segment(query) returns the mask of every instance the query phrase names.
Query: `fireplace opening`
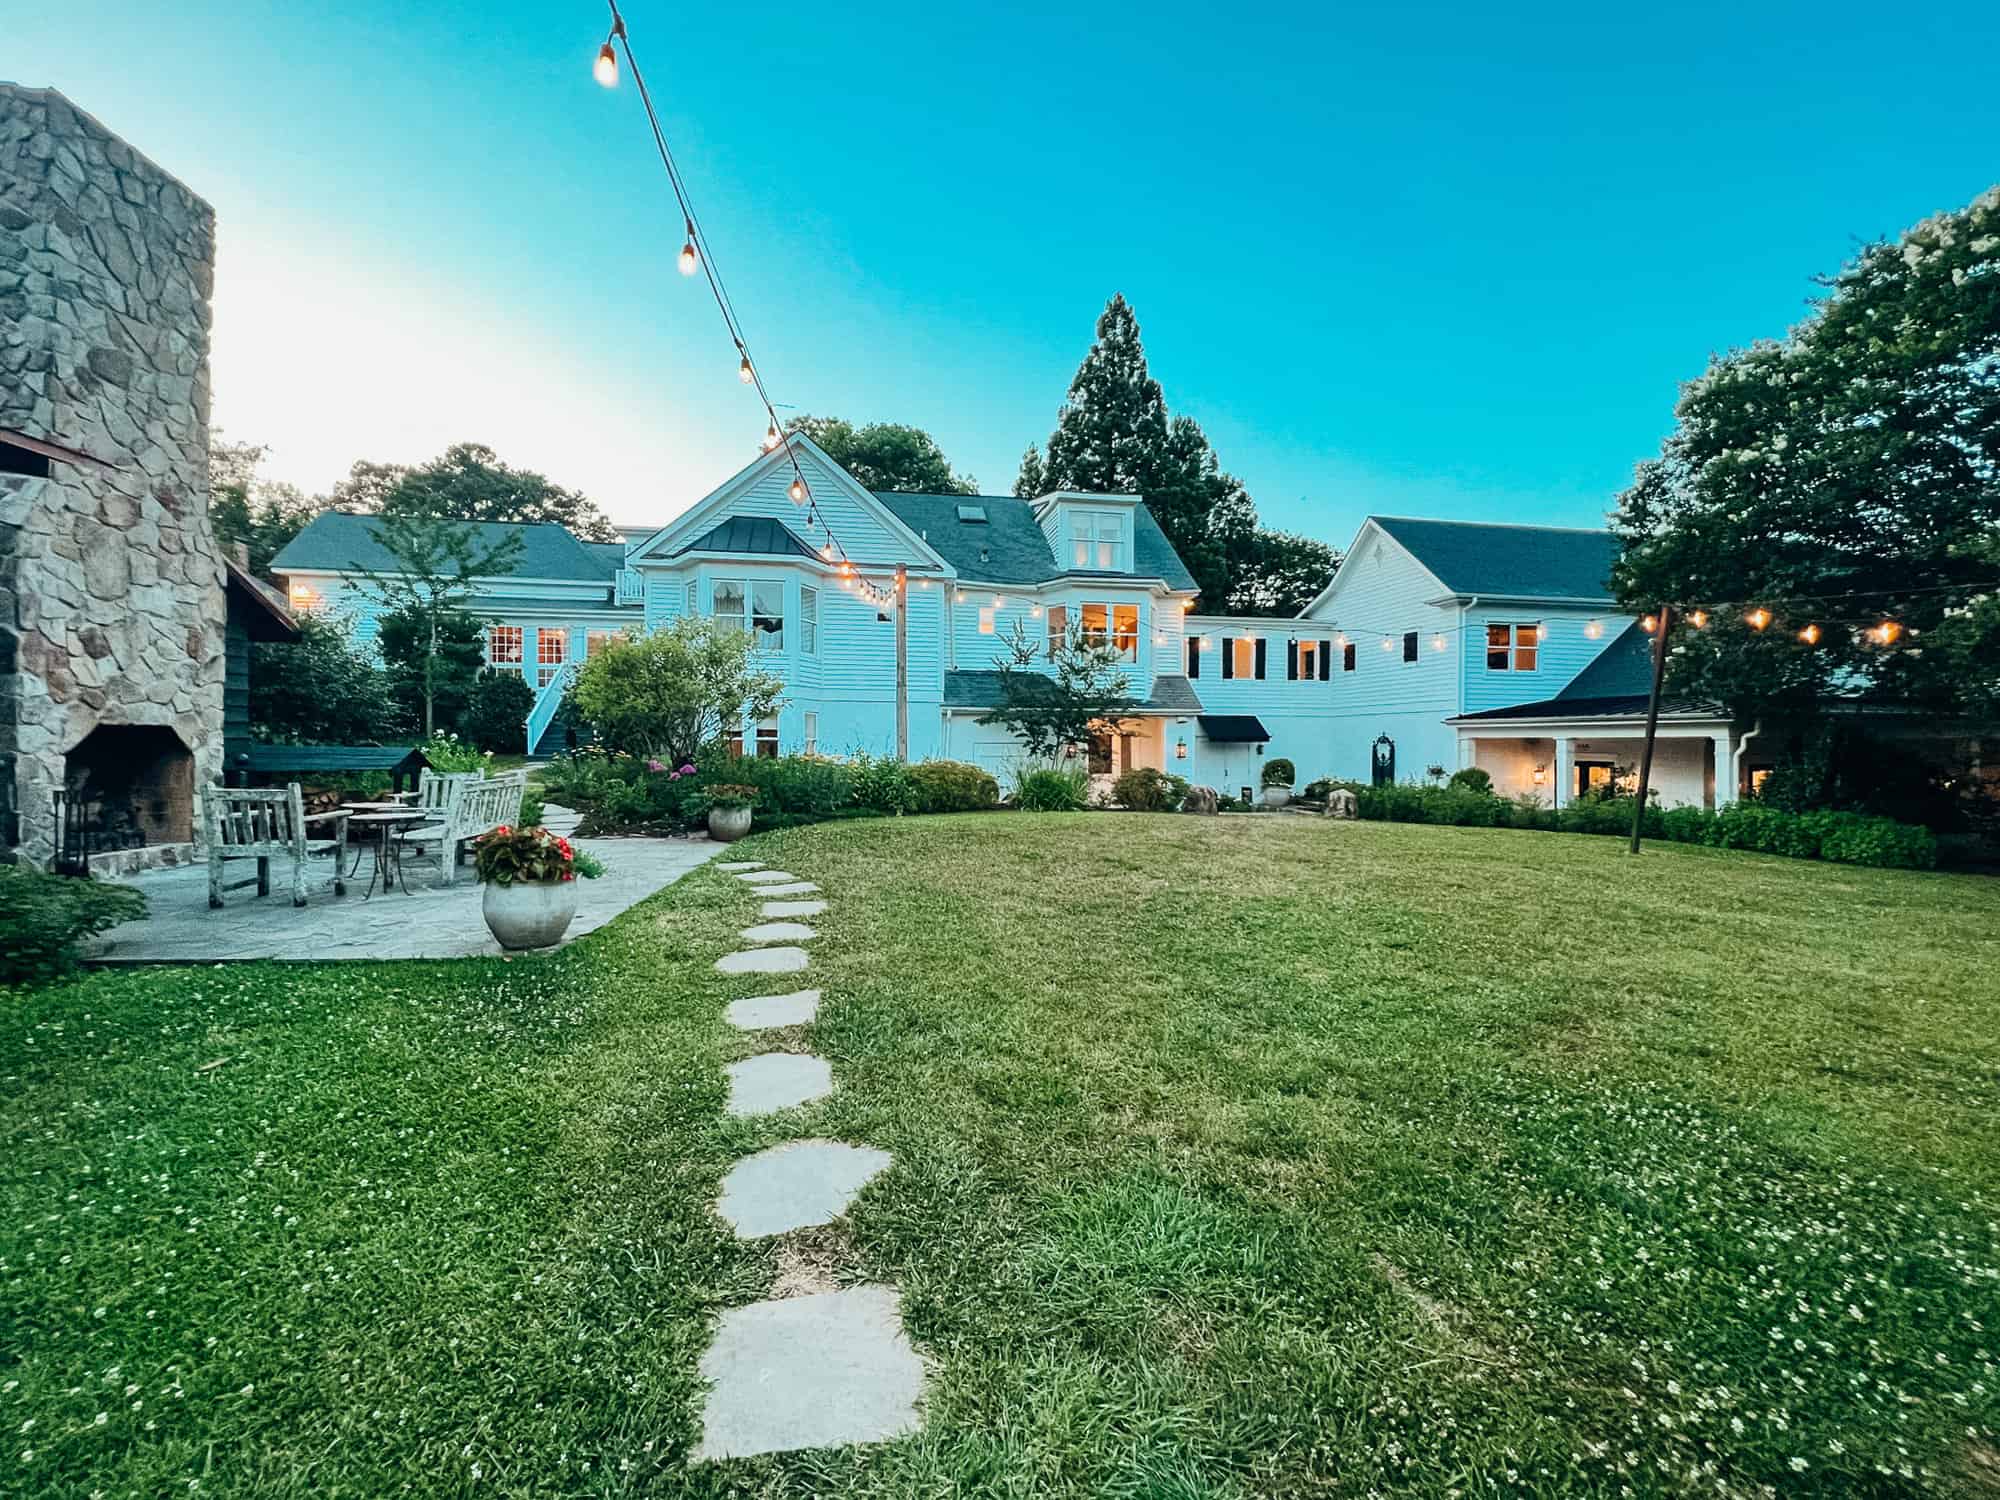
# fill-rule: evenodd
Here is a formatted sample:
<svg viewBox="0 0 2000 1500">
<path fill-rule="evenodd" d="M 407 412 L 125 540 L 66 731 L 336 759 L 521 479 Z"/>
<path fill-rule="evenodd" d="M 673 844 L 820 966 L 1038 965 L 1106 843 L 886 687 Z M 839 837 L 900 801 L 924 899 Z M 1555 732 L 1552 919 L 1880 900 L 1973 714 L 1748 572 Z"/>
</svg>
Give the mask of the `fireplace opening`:
<svg viewBox="0 0 2000 1500">
<path fill-rule="evenodd" d="M 64 786 L 56 795 L 57 868 L 73 873 L 86 873 L 91 855 L 155 845 L 191 843 L 193 822 L 194 759 L 175 731 L 161 726 L 98 726 L 66 756 Z"/>
</svg>

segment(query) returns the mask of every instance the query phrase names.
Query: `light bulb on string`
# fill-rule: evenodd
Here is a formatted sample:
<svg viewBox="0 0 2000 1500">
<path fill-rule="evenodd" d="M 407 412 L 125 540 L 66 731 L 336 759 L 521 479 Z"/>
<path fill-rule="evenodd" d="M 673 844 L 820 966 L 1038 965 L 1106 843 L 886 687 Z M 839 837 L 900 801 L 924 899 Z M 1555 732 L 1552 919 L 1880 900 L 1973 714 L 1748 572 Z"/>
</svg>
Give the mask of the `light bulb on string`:
<svg viewBox="0 0 2000 1500">
<path fill-rule="evenodd" d="M 1815 623 L 1810 623 L 1798 632 L 1800 640 L 1809 645 L 1816 645 L 1821 637 L 1820 627 Z"/>
<path fill-rule="evenodd" d="M 808 491 L 802 477 L 795 477 L 788 490 L 789 497 L 795 504 L 804 505 L 808 498 Z"/>
<path fill-rule="evenodd" d="M 1659 622 L 1656 616 L 1649 614 L 1640 621 L 1641 629 L 1650 635 L 1657 631 Z"/>
<path fill-rule="evenodd" d="M 598 83 L 607 88 L 615 87 L 618 79 L 618 70 L 616 54 L 612 43 L 608 38 L 601 48 L 593 67 L 593 76 Z"/>
<path fill-rule="evenodd" d="M 1759 607 L 1751 610 L 1746 616 L 1746 621 L 1753 629 L 1761 631 L 1768 627 L 1772 618 L 1771 612 L 1767 609 Z"/>
<path fill-rule="evenodd" d="M 1699 629 L 1705 628 L 1708 622 L 1708 617 L 1705 611 L 1697 609 L 1689 613 L 1687 617 L 1688 621 L 1694 628 Z"/>
<path fill-rule="evenodd" d="M 767 453 L 775 449 L 781 440 L 778 430 L 773 422 L 768 428 L 762 443 L 762 449 Z"/>
<path fill-rule="evenodd" d="M 1393 650 L 1393 643 L 1392 638 L 1386 634 L 1381 637 L 1381 647 L 1385 652 Z"/>
<path fill-rule="evenodd" d="M 749 385 L 753 380 L 753 370 L 746 353 L 740 358 L 738 374 L 741 382 Z"/>
<path fill-rule="evenodd" d="M 699 265 L 699 257 L 694 244 L 694 229 L 690 219 L 686 224 L 686 238 L 678 258 L 678 268 L 683 276 L 693 276 Z"/>
<path fill-rule="evenodd" d="M 1871 633 L 1877 644 L 1887 646 L 1895 643 L 1902 633 L 1902 628 L 1897 621 L 1885 619 L 1877 625 Z"/>
<path fill-rule="evenodd" d="M 1600 620 L 1592 619 L 1587 622 L 1584 628 L 1584 634 L 1587 638 L 1596 639 L 1601 637 L 1603 628 Z"/>
<path fill-rule="evenodd" d="M 1433 634 L 1432 643 L 1434 650 L 1442 652 L 1447 649 L 1446 637 L 1441 633 Z"/>
</svg>

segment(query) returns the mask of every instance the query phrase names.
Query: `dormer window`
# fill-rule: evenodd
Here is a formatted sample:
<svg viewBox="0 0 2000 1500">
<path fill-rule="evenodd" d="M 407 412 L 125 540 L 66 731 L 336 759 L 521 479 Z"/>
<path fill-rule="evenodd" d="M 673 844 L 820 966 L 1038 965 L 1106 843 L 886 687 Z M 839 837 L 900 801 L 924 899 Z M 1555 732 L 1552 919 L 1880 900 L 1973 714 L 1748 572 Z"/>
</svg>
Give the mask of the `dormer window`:
<svg viewBox="0 0 2000 1500">
<path fill-rule="evenodd" d="M 1071 516 L 1072 564 L 1073 568 L 1103 571 L 1124 571 L 1123 552 L 1123 518 L 1115 512 L 1078 511 Z"/>
</svg>

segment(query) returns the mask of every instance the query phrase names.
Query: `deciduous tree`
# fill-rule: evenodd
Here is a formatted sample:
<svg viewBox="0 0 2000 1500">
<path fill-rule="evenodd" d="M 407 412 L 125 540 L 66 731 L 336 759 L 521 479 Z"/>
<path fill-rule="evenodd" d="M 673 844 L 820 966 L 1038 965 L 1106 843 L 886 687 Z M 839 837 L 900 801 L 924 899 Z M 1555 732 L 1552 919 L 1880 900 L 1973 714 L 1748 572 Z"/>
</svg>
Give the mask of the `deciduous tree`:
<svg viewBox="0 0 2000 1500">
<path fill-rule="evenodd" d="M 904 424 L 878 422 L 857 426 L 843 419 L 802 415 L 787 421 L 787 431 L 806 434 L 865 488 L 870 490 L 928 494 L 977 494 L 977 482 L 969 475 L 955 474 L 935 439 L 925 430 Z"/>
<path fill-rule="evenodd" d="M 1125 662 L 1113 643 L 1074 626 L 1052 647 L 1017 623 L 1003 653 L 994 660 L 1000 677 L 1002 703 L 980 717 L 980 722 L 1005 727 L 1021 739 L 1030 757 L 1053 762 L 1068 751 L 1089 743 L 1094 733 L 1120 732 L 1133 705 Z M 1041 669 L 1046 654 L 1051 671 Z"/>
<path fill-rule="evenodd" d="M 380 497 L 381 512 L 419 518 L 527 524 L 554 523 L 587 540 L 616 541 L 618 534 L 602 511 L 580 492 L 560 487 L 538 472 L 511 468 L 484 444 L 458 443 L 434 460 L 401 473 Z M 383 478 L 393 471 L 387 466 L 376 466 Z"/>
<path fill-rule="evenodd" d="M 610 746 L 680 765 L 746 719 L 762 719 L 775 712 L 782 698 L 782 679 L 764 670 L 751 633 L 706 617 L 685 618 L 640 639 L 621 638 L 588 659 L 579 670 L 573 695 L 578 709 Z"/>
</svg>

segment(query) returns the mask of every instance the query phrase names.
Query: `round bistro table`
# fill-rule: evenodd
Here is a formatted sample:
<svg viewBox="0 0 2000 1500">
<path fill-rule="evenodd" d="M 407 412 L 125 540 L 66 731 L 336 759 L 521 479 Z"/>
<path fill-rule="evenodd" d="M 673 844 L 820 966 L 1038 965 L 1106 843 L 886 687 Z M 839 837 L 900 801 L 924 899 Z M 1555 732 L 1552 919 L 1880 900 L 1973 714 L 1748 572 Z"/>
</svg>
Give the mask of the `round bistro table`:
<svg viewBox="0 0 2000 1500">
<path fill-rule="evenodd" d="M 425 821 L 428 815 L 421 810 L 405 807 L 399 808 L 368 804 L 350 804 L 356 809 L 348 820 L 349 832 L 358 829 L 375 834 L 372 839 L 364 839 L 356 846 L 373 848 L 375 861 L 364 899 L 371 896 L 378 877 L 385 892 L 393 887 L 400 878 L 400 843 L 396 836 L 406 826 Z M 360 855 L 357 851 L 356 860 L 357 869 Z"/>
</svg>

